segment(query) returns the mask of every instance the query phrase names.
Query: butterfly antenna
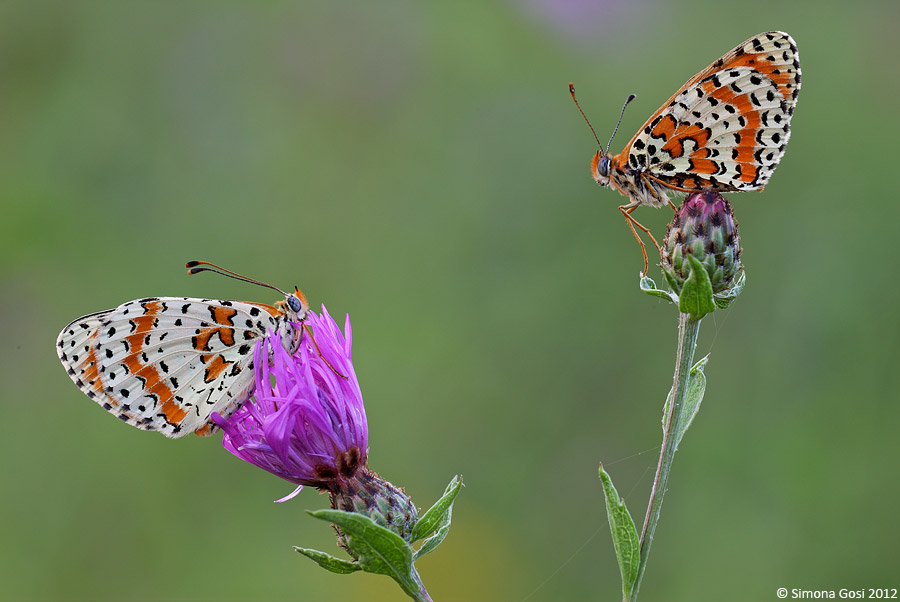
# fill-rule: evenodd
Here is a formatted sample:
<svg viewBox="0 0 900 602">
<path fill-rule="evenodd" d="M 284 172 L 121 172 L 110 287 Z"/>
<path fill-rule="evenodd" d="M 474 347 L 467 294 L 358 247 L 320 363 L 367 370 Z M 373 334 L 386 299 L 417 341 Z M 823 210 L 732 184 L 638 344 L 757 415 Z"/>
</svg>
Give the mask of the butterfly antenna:
<svg viewBox="0 0 900 602">
<path fill-rule="evenodd" d="M 209 271 L 215 273 L 238 280 L 255 284 L 272 289 L 280 293 L 286 297 L 289 295 L 280 289 L 272 285 L 241 275 L 211 263 L 203 261 L 189 261 L 184 265 L 188 268 L 188 273 L 192 275 L 205 271 Z M 201 266 L 209 266 L 207 267 L 199 267 Z"/>
<path fill-rule="evenodd" d="M 611 142 L 618 130 L 624 115 L 625 108 L 629 105 L 628 104 L 636 98 L 636 95 L 630 94 L 627 98 L 622 108 L 619 119 L 612 135 L 611 135 L 606 148 L 605 154 L 608 155 Z"/>
<path fill-rule="evenodd" d="M 598 146 L 602 148 L 602 144 L 600 142 L 595 131 L 590 122 L 581 108 L 575 96 L 575 91 L 574 84 L 570 82 L 569 87 L 570 94 L 579 111 L 582 115 L 589 127 L 597 142 Z"/>
</svg>

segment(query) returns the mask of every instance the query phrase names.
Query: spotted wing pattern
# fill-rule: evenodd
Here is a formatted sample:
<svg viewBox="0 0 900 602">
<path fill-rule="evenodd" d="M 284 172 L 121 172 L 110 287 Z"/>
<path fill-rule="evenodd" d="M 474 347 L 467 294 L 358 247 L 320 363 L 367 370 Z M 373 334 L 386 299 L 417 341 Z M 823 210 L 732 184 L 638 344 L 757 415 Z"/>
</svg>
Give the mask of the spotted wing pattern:
<svg viewBox="0 0 900 602">
<path fill-rule="evenodd" d="M 784 153 L 790 134 L 790 124 L 800 87 L 800 70 L 797 46 L 788 33 L 769 32 L 754 36 L 693 77 L 662 106 L 642 127 L 620 154 L 613 158 L 613 164 L 627 167 L 668 188 L 684 191 L 713 190 L 721 192 L 761 190 L 769 180 Z"/>
<path fill-rule="evenodd" d="M 253 387 L 253 349 L 255 342 L 269 330 L 280 331 L 287 349 L 299 336 L 299 331 L 287 321 L 281 308 L 247 302 L 173 297 L 140 299 L 125 303 L 114 309 L 89 315 L 74 321 L 61 332 L 57 341 L 58 354 L 69 375 L 79 388 L 103 407 L 127 423 L 145 430 L 156 430 L 176 439 L 192 431 L 202 435 L 212 434 L 216 427 L 209 418 L 214 411 L 226 418 L 249 397 Z"/>
</svg>

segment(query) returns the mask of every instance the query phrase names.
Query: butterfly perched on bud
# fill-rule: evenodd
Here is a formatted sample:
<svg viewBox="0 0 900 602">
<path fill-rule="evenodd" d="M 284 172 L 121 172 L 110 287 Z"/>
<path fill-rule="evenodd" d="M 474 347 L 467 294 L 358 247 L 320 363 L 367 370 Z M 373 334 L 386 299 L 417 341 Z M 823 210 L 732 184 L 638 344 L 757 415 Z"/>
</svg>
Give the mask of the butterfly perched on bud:
<svg viewBox="0 0 900 602">
<path fill-rule="evenodd" d="M 591 161 L 591 175 L 598 184 L 616 189 L 630 201 L 619 207 L 644 252 L 645 274 L 648 267 L 646 252 L 635 227 L 648 234 L 659 249 L 651 233 L 631 216 L 632 211 L 642 205 L 658 207 L 671 203 L 668 192 L 729 192 L 762 190 L 779 164 L 790 136 L 790 125 L 800 88 L 801 76 L 797 46 L 788 33 L 773 31 L 754 36 L 717 60 L 690 79 L 646 121 L 618 155 L 610 155 L 609 144 L 596 152 Z M 574 101 L 574 86 L 570 83 L 570 92 Z"/>
</svg>

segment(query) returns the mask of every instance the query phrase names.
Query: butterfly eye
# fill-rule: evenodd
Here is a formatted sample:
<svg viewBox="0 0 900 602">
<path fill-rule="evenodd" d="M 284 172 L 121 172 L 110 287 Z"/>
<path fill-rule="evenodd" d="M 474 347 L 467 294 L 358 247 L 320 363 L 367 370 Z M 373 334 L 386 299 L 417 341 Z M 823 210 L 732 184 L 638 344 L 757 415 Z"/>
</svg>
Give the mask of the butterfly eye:
<svg viewBox="0 0 900 602">
<path fill-rule="evenodd" d="M 299 313 L 302 309 L 302 305 L 301 301 L 296 297 L 290 294 L 286 299 L 288 305 L 291 311 L 295 313 Z"/>
<path fill-rule="evenodd" d="M 604 177 L 608 177 L 609 173 L 609 165 L 610 161 L 609 158 L 604 156 L 600 160 L 598 164 L 597 169 L 599 175 Z"/>
</svg>

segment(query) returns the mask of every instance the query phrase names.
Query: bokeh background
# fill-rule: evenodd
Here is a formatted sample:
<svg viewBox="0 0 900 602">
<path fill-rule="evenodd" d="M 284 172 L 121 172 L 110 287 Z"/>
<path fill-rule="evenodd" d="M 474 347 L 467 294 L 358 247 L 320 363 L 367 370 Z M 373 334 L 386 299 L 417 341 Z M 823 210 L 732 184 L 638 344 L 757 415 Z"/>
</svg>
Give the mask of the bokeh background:
<svg viewBox="0 0 900 602">
<path fill-rule="evenodd" d="M 327 498 L 308 490 L 287 504 L 273 504 L 293 487 L 234 459 L 216 439 L 169 440 L 127 427 L 89 401 L 70 383 L 54 352 L 54 337 L 71 319 L 142 296 L 180 295 L 276 301 L 270 291 L 210 275 L 187 277 L 181 265 L 189 259 L 206 259 L 282 287 L 301 286 L 314 304 L 353 319 L 356 363 L 370 418 L 371 465 L 427 508 L 456 472 L 466 478 L 449 538 L 418 567 L 435 601 L 617 600 L 621 589 L 596 470 L 602 459 L 639 523 L 643 516 L 660 440 L 659 413 L 672 376 L 676 314 L 671 307 L 638 292 L 639 250 L 616 208 L 624 199 L 593 184 L 587 166 L 596 145 L 566 92 L 569 80 L 604 141 L 628 92 L 637 93 L 612 148 L 617 152 L 646 118 L 686 79 L 740 42 L 770 28 L 789 31 L 801 48 L 803 83 L 787 155 L 765 192 L 734 195 L 749 285 L 735 305 L 704 320 L 698 354 L 712 353 L 705 404 L 680 449 L 641 597 L 650 600 L 774 600 L 777 587 L 816 589 L 900 587 L 897 503 L 900 492 L 900 324 L 897 250 L 898 10 L 898 2 L 680 2 L 559 0 L 352 1 L 331 3 L 248 2 L 4 2 L 0 7 L 0 404 L 0 598 L 14 600 L 401 600 L 403 594 L 386 576 L 332 576 L 290 550 L 296 544 L 338 553 L 330 528 L 303 513 L 327 505 Z M 641 208 L 637 218 L 661 234 L 671 213 Z"/>
</svg>

